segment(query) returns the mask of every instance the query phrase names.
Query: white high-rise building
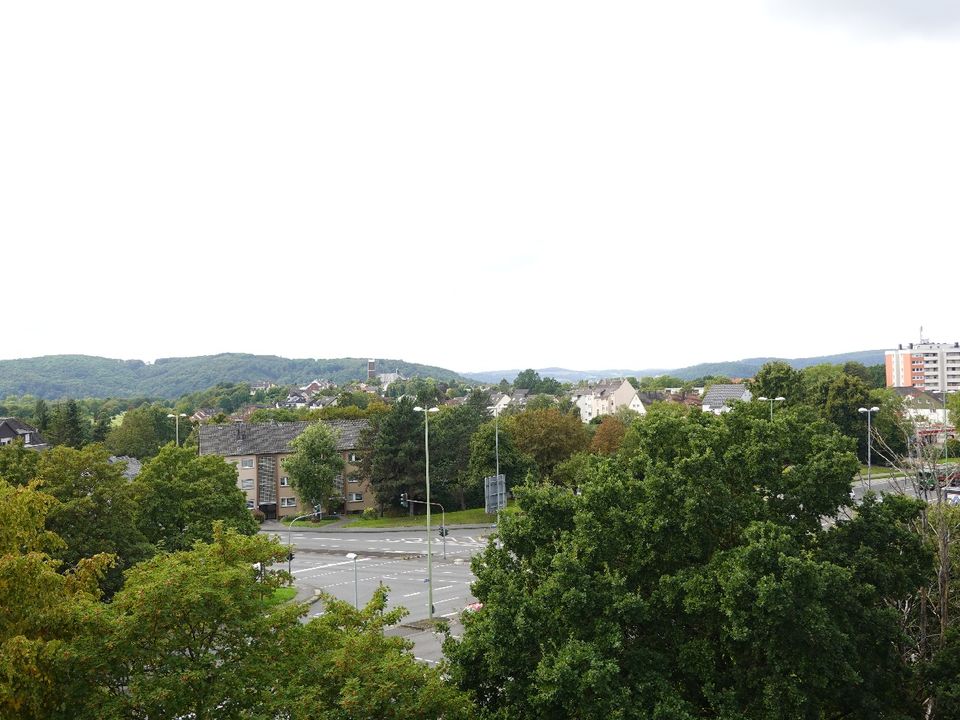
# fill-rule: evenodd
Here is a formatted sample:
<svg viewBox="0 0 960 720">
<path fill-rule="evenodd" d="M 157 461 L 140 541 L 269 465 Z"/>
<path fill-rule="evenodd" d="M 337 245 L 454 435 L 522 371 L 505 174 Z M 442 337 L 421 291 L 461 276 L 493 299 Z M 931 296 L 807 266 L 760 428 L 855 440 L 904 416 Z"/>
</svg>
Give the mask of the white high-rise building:
<svg viewBox="0 0 960 720">
<path fill-rule="evenodd" d="M 934 392 L 957 392 L 960 388 L 960 343 L 935 343 L 922 339 L 920 343 L 909 343 L 906 348 L 902 344 L 895 350 L 889 350 L 885 352 L 886 382 L 887 387 L 912 387 Z"/>
</svg>

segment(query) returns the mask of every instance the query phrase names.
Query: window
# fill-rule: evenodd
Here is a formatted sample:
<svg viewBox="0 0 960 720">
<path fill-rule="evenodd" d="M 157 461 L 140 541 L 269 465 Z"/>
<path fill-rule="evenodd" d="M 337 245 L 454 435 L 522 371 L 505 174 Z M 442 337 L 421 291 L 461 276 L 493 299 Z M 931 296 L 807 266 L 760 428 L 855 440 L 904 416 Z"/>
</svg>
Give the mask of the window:
<svg viewBox="0 0 960 720">
<path fill-rule="evenodd" d="M 254 501 L 250 499 L 249 498 L 246 502 L 246 507 L 249 509 L 254 509 Z"/>
<path fill-rule="evenodd" d="M 353 502 L 359 502 L 363 500 L 363 496 L 362 493 L 348 493 L 348 501 Z"/>
<path fill-rule="evenodd" d="M 254 487 L 254 479 L 243 479 L 241 482 L 241 488 L 244 490 L 252 490 Z"/>
<path fill-rule="evenodd" d="M 296 498 L 292 497 L 281 498 L 281 507 L 297 507 L 297 502 Z"/>
<path fill-rule="evenodd" d="M 289 478 L 287 477 L 281 477 L 280 480 L 280 486 L 285 487 L 289 486 Z"/>
<path fill-rule="evenodd" d="M 357 453 L 350 452 L 348 456 L 348 460 L 350 463 L 354 463 L 358 462 L 358 457 Z"/>
<path fill-rule="evenodd" d="M 254 459 L 243 459 L 241 462 L 241 468 L 252 469 L 254 466 Z"/>
</svg>

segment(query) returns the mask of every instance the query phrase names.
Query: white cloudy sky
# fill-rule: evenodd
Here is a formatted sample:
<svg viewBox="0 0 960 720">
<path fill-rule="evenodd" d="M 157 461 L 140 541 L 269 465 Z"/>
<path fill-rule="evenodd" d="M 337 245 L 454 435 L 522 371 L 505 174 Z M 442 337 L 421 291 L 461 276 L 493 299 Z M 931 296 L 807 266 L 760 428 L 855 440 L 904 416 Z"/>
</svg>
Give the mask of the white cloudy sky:
<svg viewBox="0 0 960 720">
<path fill-rule="evenodd" d="M 5 302 L 0 359 L 68 352 L 139 359 L 235 351 L 298 357 L 390 357 L 466 370 L 555 365 L 584 369 L 667 367 L 761 355 L 797 357 L 890 346 L 925 335 L 943 341 L 960 339 L 957 317 L 960 202 L 960 5 L 950 0 L 715 0 L 599 2 L 188 2 L 11 2 L 0 2 L 0 265 Z"/>
</svg>

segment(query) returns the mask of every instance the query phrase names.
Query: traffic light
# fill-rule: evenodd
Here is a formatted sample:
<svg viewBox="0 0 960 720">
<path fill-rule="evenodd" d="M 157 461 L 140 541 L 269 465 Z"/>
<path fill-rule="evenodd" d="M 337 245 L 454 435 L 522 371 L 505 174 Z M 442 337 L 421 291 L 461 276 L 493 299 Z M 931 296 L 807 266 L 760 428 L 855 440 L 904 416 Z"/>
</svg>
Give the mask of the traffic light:
<svg viewBox="0 0 960 720">
<path fill-rule="evenodd" d="M 291 549 L 288 553 L 288 562 L 293 560 L 295 557 L 295 555 L 293 551 Z"/>
<path fill-rule="evenodd" d="M 449 530 L 443 526 L 439 526 L 439 534 L 441 537 L 445 537 L 449 534 Z"/>
<path fill-rule="evenodd" d="M 408 507 L 407 493 L 401 493 L 400 498 L 400 506 L 405 508 Z"/>
</svg>

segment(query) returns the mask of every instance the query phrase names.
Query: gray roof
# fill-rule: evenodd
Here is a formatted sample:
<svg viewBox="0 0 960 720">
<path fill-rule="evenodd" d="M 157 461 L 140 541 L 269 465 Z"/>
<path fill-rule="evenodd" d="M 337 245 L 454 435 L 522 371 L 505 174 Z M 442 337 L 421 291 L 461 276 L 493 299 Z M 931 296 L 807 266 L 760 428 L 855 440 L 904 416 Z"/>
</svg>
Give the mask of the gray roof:
<svg viewBox="0 0 960 720">
<path fill-rule="evenodd" d="M 306 421 L 289 422 L 246 423 L 238 422 L 227 425 L 205 425 L 200 427 L 200 454 L 206 455 L 211 454 L 226 456 L 245 455 L 278 454 L 291 452 L 290 442 L 301 434 L 311 423 Z M 331 420 L 323 422 L 338 434 L 337 449 L 341 451 L 358 449 L 360 433 L 369 425 L 369 420 Z"/>
<path fill-rule="evenodd" d="M 749 391 L 748 386 L 741 384 L 717 384 L 710 387 L 703 399 L 702 403 L 706 406 L 717 407 L 725 405 L 729 402 L 743 399 Z"/>
<path fill-rule="evenodd" d="M 30 434 L 30 441 L 28 447 L 36 447 L 45 446 L 46 442 L 42 438 L 38 430 L 29 424 L 25 423 L 14 417 L 0 417 L 0 437 L 18 437 L 24 439 L 27 434 Z"/>
</svg>

